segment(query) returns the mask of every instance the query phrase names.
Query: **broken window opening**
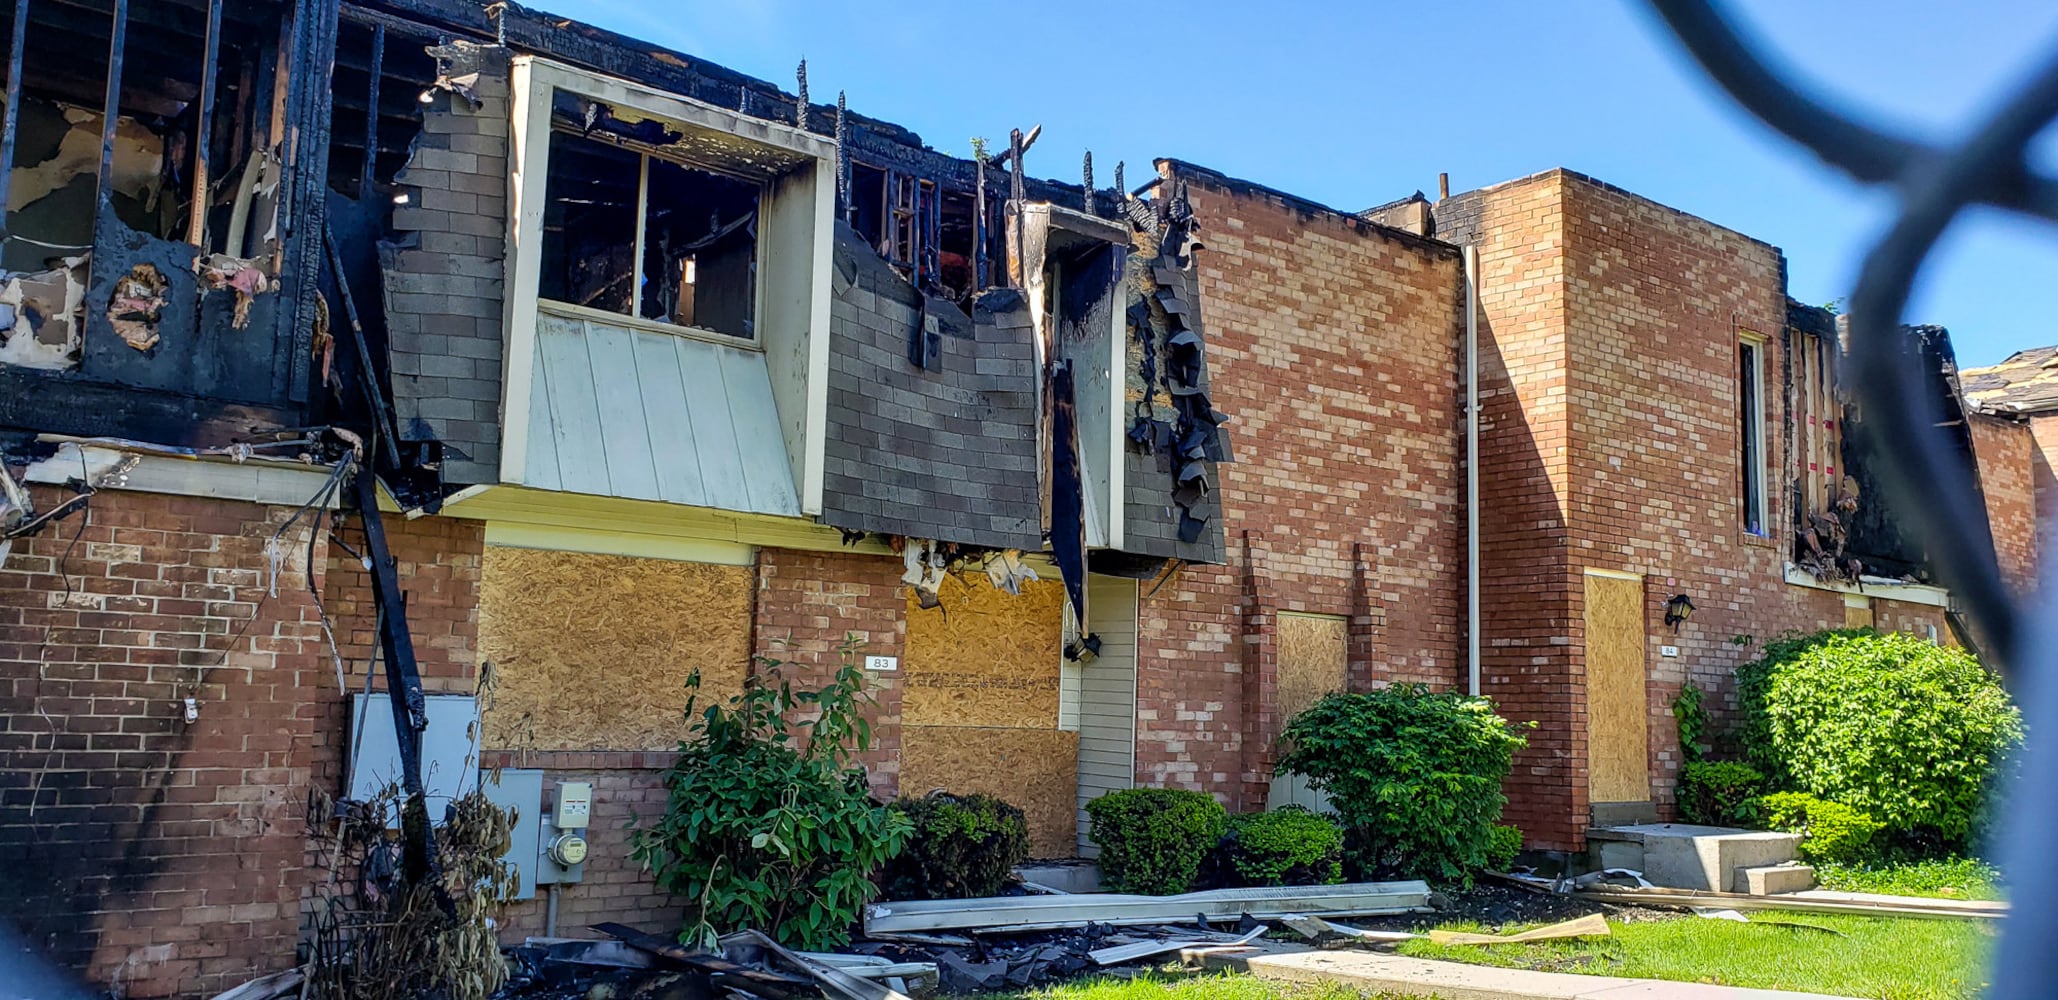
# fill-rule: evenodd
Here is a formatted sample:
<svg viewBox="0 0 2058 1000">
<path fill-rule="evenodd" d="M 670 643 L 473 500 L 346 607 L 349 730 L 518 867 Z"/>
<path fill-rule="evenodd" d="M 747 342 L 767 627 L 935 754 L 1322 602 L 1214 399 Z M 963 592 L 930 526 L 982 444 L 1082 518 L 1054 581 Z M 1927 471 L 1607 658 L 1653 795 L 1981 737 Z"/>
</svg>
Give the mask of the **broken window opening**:
<svg viewBox="0 0 2058 1000">
<path fill-rule="evenodd" d="M 539 295 L 556 302 L 747 339 L 754 337 L 757 289 L 758 219 L 763 185 L 672 160 L 605 139 L 557 130 L 551 134 Z"/>
<path fill-rule="evenodd" d="M 910 282 L 926 290 L 942 288 L 962 303 L 974 286 L 970 279 L 971 236 L 970 195 L 944 192 L 936 180 L 853 162 L 847 218 L 853 228 Z M 951 233 L 958 259 L 949 263 L 941 245 L 948 222 L 944 216 L 954 210 L 960 214 L 956 225 L 964 231 Z"/>
<path fill-rule="evenodd" d="M 332 121 L 327 180 L 330 189 L 354 199 L 368 191 L 388 191 L 409 159 L 412 144 L 423 124 L 421 90 L 437 76 L 435 60 L 426 50 L 437 41 L 433 34 L 412 34 L 384 23 L 362 23 L 345 17 L 339 25 L 333 78 Z"/>
<path fill-rule="evenodd" d="M 232 199 L 239 164 L 231 161 L 251 82 L 247 69 L 278 24 L 277 7 L 249 2 L 210 5 L 206 17 L 172 0 L 132 0 L 127 4 L 120 58 L 111 60 L 113 16 L 71 4 L 33 3 L 22 33 L 19 94 L 10 96 L 14 137 L 8 160 L 6 243 L 0 250 L 0 266 L 12 271 L 42 269 L 63 253 L 82 253 L 92 244 L 99 193 L 101 134 L 109 70 L 119 71 L 113 155 L 106 168 L 108 202 L 122 225 L 159 239 L 195 241 L 218 221 L 205 210 L 195 213 L 196 190 L 211 209 L 225 190 Z M 13 39 L 15 6 L 0 9 L 0 32 Z"/>
<path fill-rule="evenodd" d="M 883 256 L 889 251 L 885 221 L 888 215 L 886 171 L 854 161 L 851 166 L 851 178 L 849 190 L 849 221 L 854 230 L 862 236 Z"/>
<path fill-rule="evenodd" d="M 975 277 L 976 259 L 975 248 L 974 197 L 971 193 L 947 191 L 940 196 L 938 228 L 936 244 L 938 280 L 951 297 L 963 304 L 984 285 L 990 281 L 990 276 Z"/>
<path fill-rule="evenodd" d="M 1740 507 L 1744 529 L 1754 535 L 1769 536 L 1763 422 L 1763 361 L 1765 341 L 1748 336 L 1739 342 L 1740 457 Z"/>
</svg>

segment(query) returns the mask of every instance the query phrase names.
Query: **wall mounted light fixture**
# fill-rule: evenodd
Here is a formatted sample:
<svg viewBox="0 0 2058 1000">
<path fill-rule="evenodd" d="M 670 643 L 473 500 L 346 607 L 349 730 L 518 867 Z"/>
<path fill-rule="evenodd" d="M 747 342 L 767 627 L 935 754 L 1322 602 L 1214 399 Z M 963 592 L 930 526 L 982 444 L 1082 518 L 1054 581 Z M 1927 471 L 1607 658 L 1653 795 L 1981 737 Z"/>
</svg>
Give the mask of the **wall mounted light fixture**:
<svg viewBox="0 0 2058 1000">
<path fill-rule="evenodd" d="M 1666 601 L 1664 623 L 1671 628 L 1676 635 L 1680 624 L 1688 620 L 1696 608 L 1688 595 L 1682 593 L 1673 596 Z"/>
</svg>

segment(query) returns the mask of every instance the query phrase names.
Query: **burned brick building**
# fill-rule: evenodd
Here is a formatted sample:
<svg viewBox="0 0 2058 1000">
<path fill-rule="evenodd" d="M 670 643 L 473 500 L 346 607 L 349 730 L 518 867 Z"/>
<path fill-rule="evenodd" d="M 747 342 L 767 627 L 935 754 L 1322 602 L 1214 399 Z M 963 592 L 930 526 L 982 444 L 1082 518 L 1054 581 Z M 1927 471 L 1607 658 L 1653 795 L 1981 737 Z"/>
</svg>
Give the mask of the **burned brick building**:
<svg viewBox="0 0 2058 1000">
<path fill-rule="evenodd" d="M 1566 170 L 1457 195 L 1343 212 L 1172 159 L 1106 187 L 1031 177 L 1052 156 L 1030 128 L 963 158 L 859 112 L 701 60 L 515 5 L 457 0 L 114 0 L 107 7 L 34 0 L 11 7 L 0 291 L 0 526 L 0 835 L 20 860 L 0 903 L 32 947 L 132 996 L 201 994 L 288 963 L 321 918 L 323 861 L 309 846 L 344 803 L 396 784 L 425 810 L 481 784 L 531 818 L 508 936 L 606 919 L 660 926 L 679 912 L 628 856 L 625 826 L 658 810 L 694 674 L 706 699 L 766 669 L 806 682 L 855 657 L 876 703 L 867 774 L 879 795 L 993 791 L 1025 809 L 1038 856 L 1090 854 L 1083 802 L 1134 784 L 1204 788 L 1240 810 L 1315 798 L 1272 766 L 1283 722 L 1323 692 L 1410 681 L 1482 691 L 1535 729 L 1507 793 L 1532 847 L 1578 849 L 1589 826 L 1667 813 L 1678 755 L 1665 704 L 1690 678 L 1720 697 L 1755 636 L 1859 621 L 1957 642 L 1954 609 L 1868 487 L 1860 414 L 1842 397 L 1834 317 L 1788 301 L 1778 249 Z M 2027 580 L 2036 560 L 2027 429 L 1961 406 L 1946 336 L 1917 335 L 1964 430 L 2004 551 Z M 538 841 L 577 820 L 591 848 L 576 865 L 545 860 Z"/>
</svg>

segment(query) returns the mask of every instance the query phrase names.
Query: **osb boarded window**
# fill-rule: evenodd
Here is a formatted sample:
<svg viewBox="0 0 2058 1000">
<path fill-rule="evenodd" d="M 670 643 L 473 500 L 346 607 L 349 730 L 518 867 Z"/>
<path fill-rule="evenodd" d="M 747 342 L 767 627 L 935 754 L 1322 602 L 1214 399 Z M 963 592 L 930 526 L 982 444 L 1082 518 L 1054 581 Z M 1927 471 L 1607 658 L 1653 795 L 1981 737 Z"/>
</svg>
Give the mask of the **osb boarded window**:
<svg viewBox="0 0 2058 1000">
<path fill-rule="evenodd" d="M 1282 726 L 1325 695 L 1345 690 L 1348 664 L 1348 622 L 1342 617 L 1283 612 L 1277 616 L 1277 652 L 1276 713 Z"/>
<path fill-rule="evenodd" d="M 1063 589 L 1056 580 L 1026 584 L 1019 595 L 1006 594 L 975 573 L 970 579 L 947 578 L 940 590 L 941 608 L 925 609 L 909 597 L 903 671 L 901 792 L 916 797 L 939 787 L 957 793 L 990 793 L 1024 809 L 1035 855 L 1046 857 L 1070 856 L 1076 850 L 1077 733 L 1057 731 Z"/>
<path fill-rule="evenodd" d="M 941 607 L 923 610 L 911 594 L 908 600 L 902 723 L 909 726 L 938 725 L 1055 729 L 1058 712 L 1063 586 L 1054 580 L 1024 584 L 1016 596 L 993 587 L 982 574 L 964 580 L 947 576 L 939 592 Z"/>
<path fill-rule="evenodd" d="M 486 746 L 497 748 L 608 750 L 660 750 L 674 747 L 685 731 L 686 681 L 696 666 L 703 673 L 702 702 L 739 691 L 749 663 L 752 570 L 746 567 L 487 545 L 483 553 L 478 646 L 483 660 L 493 663 L 500 683 L 485 717 Z"/>
</svg>

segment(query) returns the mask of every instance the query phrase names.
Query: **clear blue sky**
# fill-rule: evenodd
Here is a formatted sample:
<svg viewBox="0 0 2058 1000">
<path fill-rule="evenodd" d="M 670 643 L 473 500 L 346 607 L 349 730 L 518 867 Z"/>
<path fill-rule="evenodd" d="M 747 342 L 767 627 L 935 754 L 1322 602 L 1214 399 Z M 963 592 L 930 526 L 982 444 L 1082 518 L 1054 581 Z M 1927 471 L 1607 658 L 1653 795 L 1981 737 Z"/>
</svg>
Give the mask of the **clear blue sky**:
<svg viewBox="0 0 2058 1000">
<path fill-rule="evenodd" d="M 1178 157 L 1344 209 L 1359 209 L 1421 190 L 1433 196 L 1439 170 L 1458 192 L 1558 166 L 1584 172 L 1780 246 L 1788 254 L 1792 295 L 1815 304 L 1846 296 L 1864 248 L 1887 221 L 1885 199 L 1860 192 L 1742 113 L 1712 87 L 1640 5 L 1626 0 L 1403 3 L 1204 0 L 1144 5 L 1058 0 L 996 4 L 915 0 L 752 0 L 654 5 L 643 0 L 530 0 L 535 5 L 646 39 L 791 87 L 793 65 L 806 55 L 817 102 L 846 89 L 854 109 L 913 128 L 931 145 L 966 156 L 974 134 L 1003 141 L 1010 127 L 1045 126 L 1029 162 L 1032 172 L 1076 181 L 1081 151 L 1092 149 L 1102 185 L 1120 158 L 1140 180 L 1155 156 Z M 1746 0 L 1730 8 L 1783 65 L 1850 106 L 1934 140 L 1950 139 L 2058 42 L 2058 4 L 2045 0 L 1801 0 Z M 2058 342 L 2058 230 L 1983 212 L 1957 225 L 1924 275 L 1908 318 L 1950 327 L 1962 364 L 1989 364 L 2020 348 Z"/>
</svg>

